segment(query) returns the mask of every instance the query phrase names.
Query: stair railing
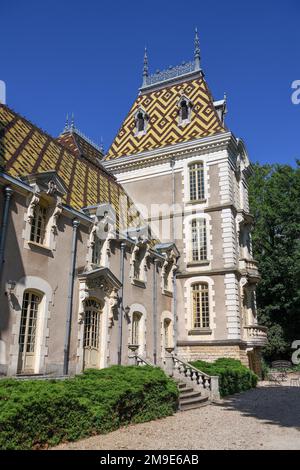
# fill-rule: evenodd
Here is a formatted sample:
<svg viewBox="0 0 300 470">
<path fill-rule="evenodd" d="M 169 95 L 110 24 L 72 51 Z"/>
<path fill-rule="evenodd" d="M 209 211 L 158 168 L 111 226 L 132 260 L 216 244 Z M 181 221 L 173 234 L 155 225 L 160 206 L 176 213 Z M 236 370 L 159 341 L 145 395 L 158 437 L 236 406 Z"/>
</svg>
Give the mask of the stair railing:
<svg viewBox="0 0 300 470">
<path fill-rule="evenodd" d="M 179 358 L 175 355 L 172 355 L 174 371 L 177 371 L 179 376 L 180 376 L 197 386 L 202 390 L 204 394 L 209 396 L 212 401 L 218 400 L 220 399 L 219 386 L 219 376 L 211 376 L 205 373 L 188 363 Z"/>
</svg>

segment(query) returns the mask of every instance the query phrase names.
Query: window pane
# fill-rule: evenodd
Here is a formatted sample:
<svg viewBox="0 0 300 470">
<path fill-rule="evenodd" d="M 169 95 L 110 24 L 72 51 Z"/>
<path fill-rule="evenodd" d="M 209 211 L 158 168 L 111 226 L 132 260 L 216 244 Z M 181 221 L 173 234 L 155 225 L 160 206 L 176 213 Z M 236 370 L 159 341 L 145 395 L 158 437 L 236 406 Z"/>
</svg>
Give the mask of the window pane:
<svg viewBox="0 0 300 470">
<path fill-rule="evenodd" d="M 191 224 L 192 236 L 192 261 L 203 261 L 207 259 L 207 248 L 206 225 L 206 219 L 194 219 Z"/>
<path fill-rule="evenodd" d="M 189 168 L 190 191 L 190 200 L 200 200 L 204 199 L 205 195 L 204 190 L 204 176 L 203 163 L 201 162 L 197 162 L 197 163 L 190 165 Z"/>
</svg>

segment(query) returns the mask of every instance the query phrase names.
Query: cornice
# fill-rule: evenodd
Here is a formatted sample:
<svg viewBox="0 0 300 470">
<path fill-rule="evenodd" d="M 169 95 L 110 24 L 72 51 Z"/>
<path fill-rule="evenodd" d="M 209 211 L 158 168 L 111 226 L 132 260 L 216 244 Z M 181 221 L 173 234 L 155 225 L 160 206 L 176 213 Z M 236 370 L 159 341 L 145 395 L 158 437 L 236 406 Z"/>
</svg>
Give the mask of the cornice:
<svg viewBox="0 0 300 470">
<path fill-rule="evenodd" d="M 130 169 L 142 168 L 152 166 L 158 163 L 162 163 L 171 159 L 177 159 L 209 153 L 226 149 L 234 152 L 237 148 L 237 140 L 231 132 L 224 132 L 216 135 L 178 144 L 140 153 L 114 159 L 108 160 L 102 162 L 104 166 L 107 170 L 119 173 L 128 171 Z"/>
</svg>

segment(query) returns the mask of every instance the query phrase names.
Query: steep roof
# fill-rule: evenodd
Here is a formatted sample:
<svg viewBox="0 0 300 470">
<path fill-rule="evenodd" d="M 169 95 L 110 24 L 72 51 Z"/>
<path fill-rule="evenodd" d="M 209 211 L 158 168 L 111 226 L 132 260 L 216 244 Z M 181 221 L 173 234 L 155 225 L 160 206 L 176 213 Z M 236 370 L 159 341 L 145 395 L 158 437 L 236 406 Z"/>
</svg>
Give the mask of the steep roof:
<svg viewBox="0 0 300 470">
<path fill-rule="evenodd" d="M 128 207 L 132 206 L 132 202 L 120 184 L 117 183 L 115 177 L 105 170 L 88 143 L 83 144 L 81 136 L 75 136 L 80 138 L 79 144 L 72 148 L 73 134 L 63 139 L 59 138 L 60 142 L 40 129 L 5 105 L 0 104 L 0 162 L 6 172 L 11 175 L 18 178 L 31 174 L 54 170 L 62 179 L 68 191 L 64 202 L 74 208 L 79 209 L 88 206 L 92 206 L 102 202 L 110 202 L 117 213 L 117 227 L 122 229 L 133 224 L 133 216 L 128 217 Z M 119 202 L 121 197 L 121 208 Z"/>
<path fill-rule="evenodd" d="M 134 154 L 204 137 L 211 136 L 225 131 L 224 125 L 221 121 L 214 106 L 212 97 L 201 70 L 184 73 L 187 68 L 186 66 L 176 66 L 176 79 L 168 79 L 172 74 L 172 70 L 157 73 L 147 78 L 149 85 L 142 87 L 139 95 L 124 121 L 106 156 L 106 160 L 115 159 L 122 156 Z M 180 127 L 178 121 L 178 114 L 179 110 L 178 103 L 183 95 L 189 100 L 192 106 L 190 123 Z M 146 132 L 143 136 L 136 133 L 135 115 L 140 107 L 147 114 L 148 122 Z"/>
</svg>

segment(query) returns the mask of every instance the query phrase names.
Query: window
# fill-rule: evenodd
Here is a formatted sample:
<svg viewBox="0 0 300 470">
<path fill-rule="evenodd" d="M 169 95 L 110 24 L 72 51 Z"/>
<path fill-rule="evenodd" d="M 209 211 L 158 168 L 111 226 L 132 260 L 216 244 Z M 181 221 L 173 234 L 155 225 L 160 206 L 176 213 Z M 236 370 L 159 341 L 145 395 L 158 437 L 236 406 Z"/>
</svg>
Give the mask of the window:
<svg viewBox="0 0 300 470">
<path fill-rule="evenodd" d="M 46 229 L 47 221 L 47 209 L 39 204 L 35 206 L 33 219 L 32 220 L 30 236 L 30 241 L 43 245 L 45 242 Z"/>
<path fill-rule="evenodd" d="M 143 134 L 141 135 L 145 134 L 147 127 L 148 120 L 149 118 L 145 111 L 143 109 L 139 108 L 135 114 L 135 121 L 136 131 L 136 135 Z"/>
<path fill-rule="evenodd" d="M 205 283 L 197 283 L 192 286 L 192 297 L 193 319 L 193 329 L 210 328 L 209 311 L 209 298 L 208 285 Z"/>
<path fill-rule="evenodd" d="M 23 300 L 21 316 L 21 321 L 19 337 L 19 353 L 35 353 L 36 333 L 37 320 L 39 305 L 41 300 L 40 296 L 34 293 L 29 291 L 24 293 Z"/>
<path fill-rule="evenodd" d="M 189 112 L 187 102 L 184 100 L 182 100 L 180 105 L 181 109 L 180 111 L 181 113 L 181 120 L 183 121 L 189 119 Z"/>
<path fill-rule="evenodd" d="M 199 261 L 203 261 L 207 260 L 207 247 L 206 224 L 206 219 L 194 219 L 191 224 L 192 238 L 192 246 L 191 261 L 194 262 Z"/>
<path fill-rule="evenodd" d="M 101 252 L 103 244 L 103 241 L 101 240 L 96 236 L 95 237 L 92 249 L 92 264 L 97 265 L 95 266 L 100 266 L 101 262 Z"/>
<path fill-rule="evenodd" d="M 137 131 L 140 132 L 144 131 L 145 124 L 144 115 L 143 116 L 142 112 L 139 112 L 137 116 Z"/>
<path fill-rule="evenodd" d="M 101 308 L 100 304 L 96 300 L 90 299 L 86 301 L 85 313 L 84 332 L 84 336 L 83 347 L 90 347 L 98 349 L 99 345 L 99 328 Z"/>
<path fill-rule="evenodd" d="M 139 345 L 140 341 L 140 324 L 141 314 L 138 312 L 134 312 L 132 316 L 132 331 L 131 340 L 133 345 Z"/>
<path fill-rule="evenodd" d="M 204 172 L 203 163 L 201 162 L 197 162 L 190 165 L 189 166 L 189 173 L 190 195 L 190 200 L 193 201 L 202 200 L 205 198 L 204 187 Z"/>
</svg>

